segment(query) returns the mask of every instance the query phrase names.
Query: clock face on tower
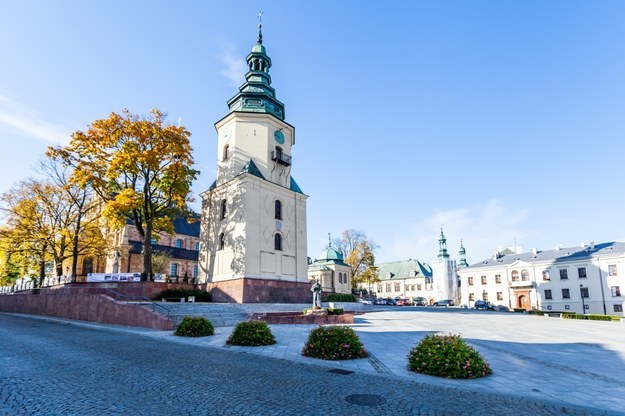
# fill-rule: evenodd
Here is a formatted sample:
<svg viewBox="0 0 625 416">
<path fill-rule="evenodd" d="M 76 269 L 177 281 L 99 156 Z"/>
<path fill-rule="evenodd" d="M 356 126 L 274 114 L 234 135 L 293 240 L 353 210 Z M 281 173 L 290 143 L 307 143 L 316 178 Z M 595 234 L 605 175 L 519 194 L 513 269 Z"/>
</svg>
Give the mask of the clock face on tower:
<svg viewBox="0 0 625 416">
<path fill-rule="evenodd" d="M 281 130 L 277 130 L 275 131 L 274 132 L 274 138 L 278 144 L 284 144 L 285 138 L 284 139 L 284 135 Z"/>
</svg>

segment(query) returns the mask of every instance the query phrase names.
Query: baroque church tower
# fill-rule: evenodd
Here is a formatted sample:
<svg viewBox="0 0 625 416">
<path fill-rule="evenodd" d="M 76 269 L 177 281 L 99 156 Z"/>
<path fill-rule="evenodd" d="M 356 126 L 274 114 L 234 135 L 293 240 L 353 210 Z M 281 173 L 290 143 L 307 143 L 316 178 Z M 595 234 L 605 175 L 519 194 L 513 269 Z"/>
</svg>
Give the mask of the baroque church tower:
<svg viewBox="0 0 625 416">
<path fill-rule="evenodd" d="M 439 253 L 432 266 L 433 272 L 433 282 L 434 296 L 438 299 L 451 299 L 457 302 L 458 300 L 458 282 L 456 261 L 450 258 L 447 248 L 447 241 L 441 226 L 441 231 L 439 239 Z"/>
<path fill-rule="evenodd" d="M 295 142 L 295 128 L 285 121 L 285 106 L 276 97 L 269 73 L 272 63 L 263 44 L 261 23 L 259 14 L 258 39 L 247 58 L 248 70 L 245 83 L 239 88 L 239 92 L 228 101 L 229 113 L 215 124 L 217 135 L 217 179 L 206 192 L 202 193 L 202 207 L 199 281 L 211 292 L 215 301 L 238 302 L 308 302 L 311 294 L 307 276 L 306 197 L 291 175 L 292 161 L 291 152 Z"/>
</svg>

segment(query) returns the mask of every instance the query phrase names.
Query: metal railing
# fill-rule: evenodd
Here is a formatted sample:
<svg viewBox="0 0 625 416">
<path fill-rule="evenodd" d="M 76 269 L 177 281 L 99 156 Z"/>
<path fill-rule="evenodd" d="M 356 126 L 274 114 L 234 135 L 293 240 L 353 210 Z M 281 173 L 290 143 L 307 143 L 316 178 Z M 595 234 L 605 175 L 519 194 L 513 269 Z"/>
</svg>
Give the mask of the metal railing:
<svg viewBox="0 0 625 416">
<path fill-rule="evenodd" d="M 291 164 L 292 157 L 280 151 L 272 151 L 271 156 L 272 160 L 277 162 L 278 163 L 283 165 L 290 166 Z"/>
<path fill-rule="evenodd" d="M 120 301 L 125 302 L 129 305 L 132 301 L 142 306 L 146 306 L 150 307 L 153 312 L 160 313 L 171 319 L 171 309 L 168 308 L 146 297 L 138 295 L 129 295 L 121 293 L 111 289 L 106 288 L 104 293 L 108 296 L 116 300 Z"/>
</svg>

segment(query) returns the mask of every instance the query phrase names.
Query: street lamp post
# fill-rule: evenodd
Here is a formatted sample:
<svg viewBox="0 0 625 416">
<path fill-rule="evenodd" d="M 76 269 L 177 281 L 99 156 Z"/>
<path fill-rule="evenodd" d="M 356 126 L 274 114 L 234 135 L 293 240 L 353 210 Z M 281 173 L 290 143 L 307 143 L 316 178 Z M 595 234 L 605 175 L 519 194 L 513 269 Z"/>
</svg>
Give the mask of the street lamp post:
<svg viewBox="0 0 625 416">
<path fill-rule="evenodd" d="M 584 315 L 585 313 L 585 306 L 584 295 L 583 291 L 584 287 L 583 284 L 580 284 L 580 293 L 582 301 L 583 313 Z"/>
</svg>

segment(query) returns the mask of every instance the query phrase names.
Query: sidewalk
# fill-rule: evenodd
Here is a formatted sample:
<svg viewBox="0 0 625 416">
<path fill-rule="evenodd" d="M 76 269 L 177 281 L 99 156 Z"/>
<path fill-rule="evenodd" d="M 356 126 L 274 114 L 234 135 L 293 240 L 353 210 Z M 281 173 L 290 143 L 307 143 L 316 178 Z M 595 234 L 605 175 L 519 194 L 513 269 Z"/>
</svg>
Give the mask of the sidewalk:
<svg viewBox="0 0 625 416">
<path fill-rule="evenodd" d="M 423 383 L 468 390 L 600 409 L 611 415 L 625 415 L 625 325 L 620 323 L 568 320 L 516 314 L 469 311 L 458 309 L 433 310 L 429 308 L 420 310 L 395 310 L 367 313 L 356 317 L 353 327 L 357 332 L 369 354 L 369 358 L 345 361 L 327 361 L 303 357 L 301 351 L 313 325 L 269 325 L 278 342 L 274 345 L 261 347 L 226 346 L 225 342 L 234 327 L 218 327 L 214 336 L 201 338 L 174 337 L 173 332 L 81 322 L 76 324 L 132 332 L 157 339 L 255 354 L 351 371 L 397 376 Z M 431 332 L 459 333 L 490 362 L 493 372 L 491 376 L 475 380 L 447 380 L 408 371 L 406 357 L 409 351 L 422 337 Z"/>
</svg>

